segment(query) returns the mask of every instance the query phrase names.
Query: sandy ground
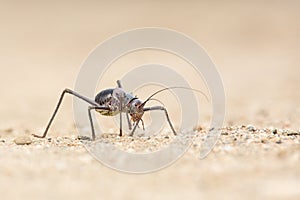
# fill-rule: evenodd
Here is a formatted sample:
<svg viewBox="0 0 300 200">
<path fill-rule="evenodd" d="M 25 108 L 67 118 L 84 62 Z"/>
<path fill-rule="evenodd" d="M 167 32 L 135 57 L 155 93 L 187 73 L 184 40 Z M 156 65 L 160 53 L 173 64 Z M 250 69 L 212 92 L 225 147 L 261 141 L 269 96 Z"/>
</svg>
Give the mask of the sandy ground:
<svg viewBox="0 0 300 200">
<path fill-rule="evenodd" d="M 95 199 L 222 199 L 300 199 L 300 138 L 299 134 L 300 118 L 300 96 L 298 91 L 300 67 L 299 63 L 300 41 L 299 20 L 300 2 L 292 1 L 234 1 L 205 3 L 200 1 L 154 1 L 116 1 L 112 3 L 93 1 L 83 3 L 70 1 L 45 2 L 15 1 L 0 1 L 0 89 L 1 93 L 0 118 L 0 191 L 1 199 L 80 199 L 84 198 Z M 220 139 L 212 152 L 203 161 L 196 158 L 202 141 L 197 139 L 188 152 L 179 160 L 169 167 L 154 173 L 139 175 L 124 174 L 103 166 L 90 155 L 76 138 L 78 135 L 74 127 L 71 98 L 67 98 L 49 134 L 51 141 L 31 138 L 32 143 L 28 145 L 16 145 L 14 139 L 22 135 L 29 136 L 33 133 L 42 133 L 60 93 L 65 87 L 72 88 L 81 64 L 88 54 L 96 45 L 115 34 L 126 30 L 146 26 L 165 27 L 177 30 L 191 36 L 205 48 L 217 66 L 224 82 L 226 97 L 226 118 Z M 115 80 L 119 77 L 108 77 Z"/>
</svg>

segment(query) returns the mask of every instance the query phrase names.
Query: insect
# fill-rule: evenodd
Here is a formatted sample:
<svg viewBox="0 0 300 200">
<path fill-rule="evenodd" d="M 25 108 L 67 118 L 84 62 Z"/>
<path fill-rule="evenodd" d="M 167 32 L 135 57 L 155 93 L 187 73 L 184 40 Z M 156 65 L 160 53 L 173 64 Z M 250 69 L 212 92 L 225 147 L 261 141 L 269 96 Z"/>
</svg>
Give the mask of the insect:
<svg viewBox="0 0 300 200">
<path fill-rule="evenodd" d="M 33 134 L 33 136 L 40 138 L 46 137 L 48 131 L 56 115 L 64 97 L 66 93 L 70 94 L 90 104 L 88 108 L 88 114 L 91 127 L 92 135 L 92 140 L 95 140 L 95 133 L 91 111 L 94 110 L 102 115 L 109 116 L 114 116 L 118 114 L 120 115 L 120 126 L 119 135 L 122 136 L 122 113 L 126 114 L 129 130 L 131 130 L 130 136 L 134 136 L 133 135 L 140 121 L 141 122 L 144 130 L 144 123 L 142 119 L 144 113 L 149 111 L 158 110 L 163 111 L 170 127 L 174 135 L 178 135 L 177 134 L 169 117 L 167 110 L 164 106 L 157 106 L 145 107 L 146 103 L 151 100 L 158 100 L 151 98 L 155 95 L 163 91 L 177 88 L 193 90 L 202 93 L 206 98 L 205 94 L 200 91 L 193 89 L 185 87 L 172 87 L 164 88 L 155 92 L 151 95 L 143 102 L 135 96 L 130 93 L 125 92 L 122 88 L 120 80 L 117 80 L 117 87 L 113 89 L 106 89 L 102 91 L 97 94 L 94 100 L 88 98 L 76 92 L 69 89 L 65 89 L 62 93 L 55 109 L 47 125 L 43 135 L 39 135 Z M 129 116 L 130 116 L 134 126 L 132 130 L 132 125 Z"/>
<path fill-rule="evenodd" d="M 118 79 L 117 83 L 118 87 L 113 89 L 108 89 L 104 90 L 97 94 L 94 100 L 88 98 L 76 92 L 69 89 L 65 89 L 62 93 L 55 109 L 47 125 L 43 135 L 39 135 L 33 134 L 33 136 L 40 138 L 46 137 L 48 131 L 56 115 L 64 97 L 66 93 L 70 94 L 85 101 L 91 105 L 88 108 L 88 114 L 90 122 L 92 134 L 92 140 L 95 140 L 95 132 L 92 118 L 91 111 L 94 110 L 98 112 L 102 115 L 109 116 L 120 115 L 120 131 L 119 135 L 122 136 L 122 113 L 126 113 L 129 129 L 131 131 L 130 136 L 133 135 L 140 121 L 141 121 L 144 129 L 144 123 L 142 119 L 144 112 L 155 110 L 160 110 L 164 112 L 170 127 L 175 136 L 177 134 L 171 122 L 167 111 L 165 107 L 159 106 L 145 107 L 145 105 L 151 98 L 153 96 L 159 92 L 168 89 L 166 88 L 161 90 L 151 95 L 147 100 L 143 102 L 139 99 L 130 93 L 125 92 L 122 88 L 121 82 Z M 129 118 L 129 114 L 133 123 L 134 127 L 132 130 L 132 125 Z"/>
</svg>

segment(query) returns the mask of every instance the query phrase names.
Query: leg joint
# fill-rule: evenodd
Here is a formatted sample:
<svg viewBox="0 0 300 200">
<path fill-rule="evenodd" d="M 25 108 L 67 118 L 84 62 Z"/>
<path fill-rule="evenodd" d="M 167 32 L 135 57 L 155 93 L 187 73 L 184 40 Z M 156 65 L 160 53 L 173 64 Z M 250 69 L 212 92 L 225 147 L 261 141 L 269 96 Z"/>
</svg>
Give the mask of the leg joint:
<svg viewBox="0 0 300 200">
<path fill-rule="evenodd" d="M 67 88 L 65 88 L 63 92 L 64 93 L 72 93 L 73 91 Z"/>
</svg>

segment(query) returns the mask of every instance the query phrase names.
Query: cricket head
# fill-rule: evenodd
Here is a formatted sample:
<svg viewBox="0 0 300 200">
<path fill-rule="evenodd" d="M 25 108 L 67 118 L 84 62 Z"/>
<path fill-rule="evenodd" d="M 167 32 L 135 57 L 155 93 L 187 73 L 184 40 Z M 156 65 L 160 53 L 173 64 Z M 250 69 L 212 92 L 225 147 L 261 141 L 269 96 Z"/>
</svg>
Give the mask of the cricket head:
<svg viewBox="0 0 300 200">
<path fill-rule="evenodd" d="M 144 113 L 144 105 L 141 100 L 135 97 L 136 98 L 131 99 L 128 104 L 129 106 L 129 113 L 133 122 L 137 122 L 143 119 L 142 118 L 142 117 Z"/>
</svg>

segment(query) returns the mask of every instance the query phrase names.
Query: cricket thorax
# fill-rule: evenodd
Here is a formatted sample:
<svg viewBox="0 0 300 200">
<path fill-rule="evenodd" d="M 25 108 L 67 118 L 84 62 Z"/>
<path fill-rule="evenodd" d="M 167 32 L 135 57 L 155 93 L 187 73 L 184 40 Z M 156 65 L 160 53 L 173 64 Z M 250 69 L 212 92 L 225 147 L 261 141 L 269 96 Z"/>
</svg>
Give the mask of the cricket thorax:
<svg viewBox="0 0 300 200">
<path fill-rule="evenodd" d="M 121 113 L 119 112 L 124 112 L 128 111 L 128 105 L 131 100 L 135 98 L 132 94 L 128 93 L 127 93 L 123 90 L 119 88 L 114 88 L 116 89 L 107 89 L 102 91 L 96 95 L 95 100 L 99 105 L 99 106 L 108 107 L 109 109 L 110 110 L 96 109 L 100 114 L 108 116 L 112 116 Z"/>
</svg>

